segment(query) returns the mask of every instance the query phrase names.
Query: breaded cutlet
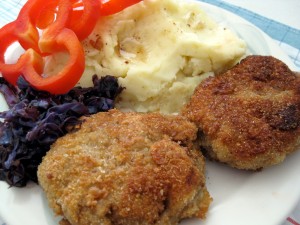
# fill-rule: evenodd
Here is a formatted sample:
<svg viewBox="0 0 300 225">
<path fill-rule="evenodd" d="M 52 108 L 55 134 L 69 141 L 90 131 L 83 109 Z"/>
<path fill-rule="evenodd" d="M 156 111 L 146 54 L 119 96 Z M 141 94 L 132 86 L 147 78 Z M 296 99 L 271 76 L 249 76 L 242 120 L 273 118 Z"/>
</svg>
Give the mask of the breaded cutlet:
<svg viewBox="0 0 300 225">
<path fill-rule="evenodd" d="M 134 225 L 138 224 L 145 225 L 155 225 L 176 224 L 184 218 L 193 217 L 205 218 L 211 199 L 205 184 L 205 165 L 204 158 L 200 152 L 193 147 L 196 137 L 197 129 L 194 124 L 179 116 L 164 116 L 157 113 L 126 113 L 115 110 L 107 112 L 99 113 L 86 118 L 80 130 L 58 139 L 44 158 L 38 169 L 39 183 L 45 192 L 51 207 L 57 215 L 64 216 L 60 224 L 85 225 L 108 225 L 115 224 Z"/>
<path fill-rule="evenodd" d="M 199 145 L 205 155 L 212 159 L 228 164 L 233 167 L 249 170 L 258 170 L 282 162 L 288 154 L 293 152 L 299 147 L 300 139 L 300 78 L 293 72 L 282 61 L 270 56 L 248 56 L 237 65 L 223 74 L 208 78 L 197 87 L 189 102 L 182 111 L 183 115 L 196 124 L 199 129 Z"/>
</svg>

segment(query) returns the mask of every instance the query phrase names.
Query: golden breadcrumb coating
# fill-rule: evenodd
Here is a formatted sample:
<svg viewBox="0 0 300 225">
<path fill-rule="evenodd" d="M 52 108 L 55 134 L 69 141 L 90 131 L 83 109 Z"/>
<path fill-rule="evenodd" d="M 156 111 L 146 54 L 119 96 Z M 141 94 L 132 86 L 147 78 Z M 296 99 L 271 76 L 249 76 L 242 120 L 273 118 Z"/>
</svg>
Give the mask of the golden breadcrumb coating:
<svg viewBox="0 0 300 225">
<path fill-rule="evenodd" d="M 229 71 L 215 77 L 209 78 L 199 85 L 196 90 L 190 101 L 183 110 L 182 114 L 199 127 L 199 137 L 200 145 L 204 153 L 211 158 L 228 164 L 234 167 L 242 169 L 256 170 L 282 162 L 288 154 L 296 150 L 299 145 L 300 121 L 300 78 L 293 73 L 284 63 L 270 56 L 249 56 Z"/>
<path fill-rule="evenodd" d="M 159 114 L 125 113 L 115 110 L 104 113 L 99 113 L 86 118 L 80 130 L 57 140 L 45 157 L 38 169 L 39 182 L 46 194 L 50 205 L 54 210 L 56 214 L 64 216 L 61 224 L 83 225 L 140 224 L 177 224 L 182 218 L 195 217 L 204 218 L 209 206 L 211 199 L 205 185 L 205 163 L 200 151 L 194 149 L 193 142 L 196 138 L 197 129 L 194 124 L 179 116 L 163 116 Z"/>
</svg>

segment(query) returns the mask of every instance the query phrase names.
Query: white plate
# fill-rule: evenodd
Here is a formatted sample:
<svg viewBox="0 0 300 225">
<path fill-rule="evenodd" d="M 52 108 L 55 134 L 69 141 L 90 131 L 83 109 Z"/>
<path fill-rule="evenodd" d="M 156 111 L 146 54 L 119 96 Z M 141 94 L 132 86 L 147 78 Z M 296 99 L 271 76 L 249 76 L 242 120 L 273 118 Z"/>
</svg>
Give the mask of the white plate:
<svg viewBox="0 0 300 225">
<path fill-rule="evenodd" d="M 271 167 L 260 172 L 247 172 L 234 169 L 215 163 L 207 162 L 207 186 L 214 200 L 210 208 L 206 220 L 202 221 L 198 219 L 185 220 L 180 224 L 188 225 L 280 225 L 294 208 L 300 198 L 300 181 L 299 177 L 300 165 L 300 151 L 289 156 L 281 165 Z M 47 202 L 40 187 L 34 184 L 30 184 L 25 188 L 8 188 L 6 183 L 0 181 L 0 220 L 3 219 L 7 225 L 57 225 L 59 220 L 53 216 L 52 211 L 48 207 Z M 252 54 L 268 55 L 272 55 L 282 60 L 292 69 L 297 69 L 290 60 L 273 41 L 273 40 L 261 31 L 243 19 L 222 9 L 203 3 L 199 3 L 206 12 L 217 21 L 229 27 L 240 35 L 247 43 Z M 6 109 L 3 99 L 0 99 L 0 110 Z"/>
</svg>

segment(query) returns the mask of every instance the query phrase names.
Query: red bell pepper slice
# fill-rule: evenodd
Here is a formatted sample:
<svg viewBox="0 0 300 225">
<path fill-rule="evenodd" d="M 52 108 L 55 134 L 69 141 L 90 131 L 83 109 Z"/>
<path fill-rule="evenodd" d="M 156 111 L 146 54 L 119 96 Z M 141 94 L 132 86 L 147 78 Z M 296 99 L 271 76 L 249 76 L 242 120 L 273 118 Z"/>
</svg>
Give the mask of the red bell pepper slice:
<svg viewBox="0 0 300 225">
<path fill-rule="evenodd" d="M 70 14 L 72 9 L 72 5 L 70 1 L 62 0 L 58 0 L 58 4 L 57 6 L 58 10 L 56 14 L 56 18 L 55 21 L 45 28 L 42 33 L 38 44 L 40 49 L 42 53 L 54 53 L 56 48 L 58 47 L 56 51 L 60 51 L 60 46 L 59 48 L 56 43 L 55 40 L 56 36 L 61 33 L 62 30 L 66 28 L 69 23 Z M 43 2 L 43 0 L 34 0 L 37 2 Z"/>
<path fill-rule="evenodd" d="M 47 77 L 42 77 L 40 68 L 43 68 L 43 63 L 38 55 L 32 55 L 35 56 L 31 58 L 23 69 L 24 78 L 35 88 L 41 90 L 45 90 L 53 94 L 63 94 L 67 92 L 76 85 L 82 74 L 84 70 L 85 66 L 84 55 L 84 51 L 81 44 L 73 31 L 69 29 L 65 28 L 56 36 L 52 45 L 56 45 L 56 49 L 53 49 L 53 53 L 57 52 L 58 49 L 63 50 L 67 50 L 69 54 L 69 59 L 67 63 L 63 69 L 55 75 Z"/>
<path fill-rule="evenodd" d="M 98 0 L 82 0 L 81 5 L 82 3 L 83 9 L 81 10 L 78 9 L 73 11 L 71 15 L 69 28 L 75 32 L 79 40 L 82 40 L 86 38 L 93 30 L 95 26 L 100 15 L 99 11 L 101 6 L 101 2 Z M 77 4 L 74 4 L 73 7 L 77 8 Z"/>
<path fill-rule="evenodd" d="M 114 14 L 119 12 L 128 7 L 137 3 L 141 1 L 142 0 L 110 0 L 108 1 L 102 0 L 102 4 L 100 12 L 101 12 L 101 16 L 105 16 Z"/>
<path fill-rule="evenodd" d="M 53 1 L 48 1 L 44 3 L 43 7 L 40 8 L 38 12 L 35 13 L 36 19 L 36 21 L 35 22 L 37 27 L 42 30 L 47 28 L 50 24 L 54 22 L 56 17 L 57 11 L 58 0 L 51 0 Z"/>
<path fill-rule="evenodd" d="M 41 7 L 41 4 L 36 4 L 41 2 L 33 0 L 28 0 L 21 10 L 19 14 L 17 19 L 15 21 L 15 32 L 18 37 L 18 41 L 24 49 L 32 48 L 36 51 L 39 52 L 39 51 L 38 45 L 39 35 L 38 31 L 36 27 L 32 22 L 34 19 L 34 12 L 38 10 L 38 7 Z"/>
<path fill-rule="evenodd" d="M 18 37 L 15 33 L 15 22 L 11 22 L 0 29 L 0 38 L 1 42 L 0 47 L 0 69 L 4 78 L 10 83 L 15 85 L 19 76 L 21 73 L 21 71 L 23 64 L 20 60 L 15 64 L 6 64 L 5 61 L 5 53 L 9 46 L 18 41 Z"/>
<path fill-rule="evenodd" d="M 42 53 L 53 54 L 60 51 L 67 51 L 69 54 L 69 59 L 63 70 L 52 76 L 43 76 L 39 68 L 44 68 L 44 64 L 37 55 L 30 60 L 22 70 L 24 77 L 31 85 L 37 89 L 47 91 L 54 94 L 61 94 L 65 93 L 75 86 L 79 80 L 84 70 L 85 65 L 83 48 L 75 33 L 66 27 L 68 25 L 69 15 L 72 9 L 71 1 L 59 0 L 58 5 L 58 9 L 55 21 L 44 30 L 39 41 L 39 47 Z"/>
<path fill-rule="evenodd" d="M 101 0 L 97 0 L 101 2 L 100 12 L 99 10 L 98 14 L 99 12 L 101 16 L 106 16 L 114 14 L 119 12 L 126 8 L 139 2 L 143 0 L 140 0 Z M 73 7 L 75 8 L 79 8 L 83 6 L 83 5 L 82 1 L 78 0 L 74 0 Z"/>
</svg>

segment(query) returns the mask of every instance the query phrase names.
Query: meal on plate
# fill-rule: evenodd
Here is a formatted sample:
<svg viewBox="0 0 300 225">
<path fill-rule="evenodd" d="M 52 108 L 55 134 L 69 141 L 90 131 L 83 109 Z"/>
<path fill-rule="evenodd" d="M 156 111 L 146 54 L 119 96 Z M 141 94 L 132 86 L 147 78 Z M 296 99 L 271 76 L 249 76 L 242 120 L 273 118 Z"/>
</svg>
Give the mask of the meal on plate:
<svg viewBox="0 0 300 225">
<path fill-rule="evenodd" d="M 300 78 L 282 62 L 270 56 L 247 56 L 247 45 L 234 32 L 213 21 L 195 2 L 176 0 L 107 0 L 59 0 L 55 1 L 29 0 L 21 10 L 16 20 L 0 29 L 0 92 L 5 96 L 9 110 L 0 113 L 0 170 L 0 180 L 4 180 L 11 186 L 24 187 L 29 180 L 39 183 L 45 192 L 50 206 L 56 214 L 62 216 L 61 225 L 130 224 L 178 224 L 182 219 L 192 217 L 205 218 L 212 198 L 206 188 L 204 156 L 240 169 L 256 170 L 282 162 L 286 155 L 296 150 L 299 142 L 300 106 L 299 90 Z M 5 58 L 7 49 L 16 41 L 24 49 L 20 57 L 12 62 Z"/>
<path fill-rule="evenodd" d="M 174 115 L 164 116 L 158 113 L 151 113 L 121 112 L 117 110 L 112 110 L 108 112 L 99 113 L 86 118 L 80 130 L 66 135 L 58 140 L 44 158 L 38 170 L 39 183 L 45 191 L 50 204 L 56 214 L 63 216 L 65 223 L 86 225 L 107 224 L 176 224 L 185 217 L 197 217 L 204 218 L 208 209 L 211 199 L 205 186 L 205 163 L 202 154 L 195 148 L 193 142 L 197 136 L 197 127 L 183 117 Z"/>
<path fill-rule="evenodd" d="M 210 158 L 223 162 L 240 169 L 256 170 L 282 162 L 288 154 L 294 151 L 299 147 L 300 137 L 300 77 L 294 73 L 282 62 L 270 56 L 248 56 L 237 65 L 224 73 L 217 76 L 209 78 L 202 82 L 197 88 L 189 103 L 184 108 L 182 114 L 197 125 L 199 129 L 199 144 L 202 152 Z"/>
<path fill-rule="evenodd" d="M 49 120 L 47 111 L 57 112 L 55 105 L 72 102 L 72 95 L 80 104 L 85 97 L 92 104 L 93 113 L 107 110 L 116 105 L 117 108 L 128 111 L 159 111 L 166 114 L 177 113 L 187 101 L 200 81 L 213 74 L 222 72 L 234 65 L 246 52 L 246 43 L 231 31 L 216 23 L 203 12 L 196 3 L 173 0 L 148 0 L 135 4 L 131 0 L 127 5 L 134 4 L 115 14 L 96 18 L 92 13 L 99 3 L 98 0 L 79 2 L 73 6 L 85 9 L 70 12 L 66 9 L 68 2 L 60 1 L 56 4 L 44 3 L 40 0 L 31 0 L 23 7 L 17 19 L 0 29 L 0 38 L 3 37 L 0 50 L 0 69 L 6 81 L 19 87 L 21 91 L 13 90 L 5 94 L 10 106 L 9 112 L 1 115 L 6 121 L 1 128 L 6 130 L 3 134 L 2 144 L 1 178 L 14 186 L 25 186 L 28 180 L 37 181 L 36 170 L 42 158 L 56 139 L 65 134 L 64 119 L 59 120 L 62 126 L 49 122 L 53 116 Z M 104 84 L 108 90 L 116 90 L 116 94 L 110 95 L 110 101 L 117 101 L 111 104 L 98 100 L 91 101 L 96 98 L 95 92 L 76 97 L 72 94 L 75 83 L 85 89 L 93 87 L 95 74 L 101 77 L 112 75 L 118 79 L 118 85 L 123 87 L 122 92 L 110 81 Z M 15 64 L 5 61 L 5 51 L 16 40 L 24 48 L 24 52 Z M 115 7 L 108 2 L 101 6 L 100 12 L 105 15 L 115 12 Z M 54 23 L 47 27 L 53 7 L 58 7 L 57 18 Z M 105 91 L 99 90 L 97 94 L 100 99 L 106 98 Z M 65 118 L 76 116 L 68 110 Z M 105 105 L 95 110 L 95 102 Z M 38 28 L 43 31 L 40 37 L 36 36 Z M 80 23 L 76 25 L 74 21 L 81 15 Z M 3 82 L 2 92 L 9 87 Z M 75 112 L 77 117 L 88 114 Z M 69 13 L 70 25 L 65 23 Z M 49 92 L 53 95 L 44 95 L 43 91 Z M 36 93 L 33 89 L 40 90 L 42 94 Z M 46 106 L 38 105 L 50 101 Z M 83 71 L 80 65 L 85 64 Z M 84 94 L 88 90 L 81 90 Z M 70 30 L 76 34 L 71 35 Z M 82 25 L 85 20 L 86 26 Z M 38 129 L 33 128 L 38 125 Z"/>
</svg>

